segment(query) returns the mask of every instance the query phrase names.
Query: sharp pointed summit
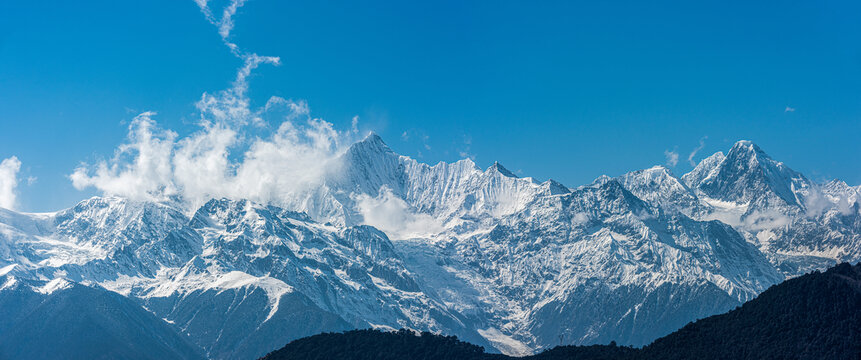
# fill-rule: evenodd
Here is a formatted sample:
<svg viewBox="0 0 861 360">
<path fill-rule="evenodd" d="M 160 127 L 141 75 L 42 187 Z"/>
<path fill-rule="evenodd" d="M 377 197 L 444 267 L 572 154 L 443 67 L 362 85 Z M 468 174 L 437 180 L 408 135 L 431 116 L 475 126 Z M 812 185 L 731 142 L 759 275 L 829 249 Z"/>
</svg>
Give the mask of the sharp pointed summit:
<svg viewBox="0 0 861 360">
<path fill-rule="evenodd" d="M 370 132 L 363 140 L 357 142 L 350 146 L 347 152 L 354 152 L 352 153 L 362 152 L 381 153 L 388 152 L 392 152 L 392 151 L 379 135 L 374 132 Z"/>
<path fill-rule="evenodd" d="M 740 140 L 734 144 L 727 154 L 727 158 L 730 162 L 734 162 L 740 165 L 746 164 L 749 169 L 757 166 L 768 166 L 778 162 L 776 162 L 758 146 L 750 140 Z"/>
<path fill-rule="evenodd" d="M 804 206 L 801 199 L 806 188 L 810 187 L 809 181 L 801 174 L 793 170 L 781 162 L 774 160 L 759 147 L 750 141 L 744 140 L 735 143 L 726 156 L 715 169 L 710 169 L 707 174 L 697 186 L 701 190 L 711 198 L 743 204 L 763 201 L 772 202 L 780 199 L 790 205 Z M 695 169 L 701 176 L 705 169 Z"/>
<path fill-rule="evenodd" d="M 505 176 L 509 177 L 518 178 L 518 176 L 514 174 L 514 173 L 510 171 L 497 161 L 487 169 L 489 170 L 487 171 L 493 172 L 497 172 Z"/>
</svg>

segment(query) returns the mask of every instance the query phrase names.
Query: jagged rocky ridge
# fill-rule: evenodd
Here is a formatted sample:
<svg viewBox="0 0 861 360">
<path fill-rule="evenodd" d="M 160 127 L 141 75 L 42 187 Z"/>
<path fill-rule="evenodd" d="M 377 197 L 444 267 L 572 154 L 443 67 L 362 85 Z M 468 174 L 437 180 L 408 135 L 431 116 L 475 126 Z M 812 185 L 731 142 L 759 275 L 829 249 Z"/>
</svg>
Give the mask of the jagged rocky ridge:
<svg viewBox="0 0 861 360">
<path fill-rule="evenodd" d="M 819 185 L 771 158 L 751 142 L 739 141 L 726 155 L 719 153 L 703 160 L 693 171 L 678 178 L 663 166 L 637 171 L 615 178 L 604 177 L 572 190 L 552 180 L 542 182 L 517 177 L 498 163 L 483 171 L 469 160 L 430 166 L 392 152 L 377 135 L 372 135 L 346 150 L 331 173 L 307 190 L 293 193 L 276 206 L 237 199 L 216 199 L 190 211 L 179 202 L 151 203 L 111 197 L 87 199 L 73 208 L 50 214 L 23 214 L 0 209 L 0 273 L 8 278 L 45 280 L 61 279 L 85 286 L 110 290 L 129 298 L 187 338 L 208 358 L 257 357 L 293 339 L 319 332 L 368 327 L 391 328 L 405 327 L 457 335 L 462 339 L 510 354 L 526 354 L 558 344 L 620 343 L 642 346 L 692 320 L 729 310 L 784 279 L 843 261 L 857 262 L 861 256 L 861 218 L 859 189 L 838 181 Z"/>
</svg>

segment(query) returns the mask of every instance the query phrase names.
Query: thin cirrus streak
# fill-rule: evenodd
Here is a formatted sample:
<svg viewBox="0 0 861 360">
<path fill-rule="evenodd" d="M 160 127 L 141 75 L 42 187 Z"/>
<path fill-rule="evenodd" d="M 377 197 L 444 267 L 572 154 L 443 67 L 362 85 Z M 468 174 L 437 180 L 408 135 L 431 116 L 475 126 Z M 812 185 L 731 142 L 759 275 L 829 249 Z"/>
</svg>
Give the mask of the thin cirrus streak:
<svg viewBox="0 0 861 360">
<path fill-rule="evenodd" d="M 698 152 L 705 148 L 705 140 L 709 137 L 705 136 L 701 138 L 700 138 L 698 146 L 692 150 L 688 157 L 688 161 L 691 166 L 696 166 L 694 159 Z"/>
</svg>

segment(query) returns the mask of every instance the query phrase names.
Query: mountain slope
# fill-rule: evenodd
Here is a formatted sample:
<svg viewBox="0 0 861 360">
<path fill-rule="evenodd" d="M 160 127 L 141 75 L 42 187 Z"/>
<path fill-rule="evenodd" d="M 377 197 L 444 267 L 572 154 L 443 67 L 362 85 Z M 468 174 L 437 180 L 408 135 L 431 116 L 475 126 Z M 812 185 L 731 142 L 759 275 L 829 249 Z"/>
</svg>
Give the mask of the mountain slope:
<svg viewBox="0 0 861 360">
<path fill-rule="evenodd" d="M 821 273 L 817 271 L 773 286 L 754 299 L 727 313 L 695 321 L 641 349 L 616 346 L 614 342 L 607 346 L 560 346 L 523 359 L 641 360 L 668 359 L 861 359 L 861 344 L 857 341 L 861 336 L 861 263 L 854 266 L 844 263 Z M 335 334 L 322 334 L 294 341 L 263 358 L 268 360 L 328 358 L 351 359 L 392 359 L 399 358 L 422 359 L 448 358 L 455 359 L 519 359 L 500 355 L 486 354 L 479 348 L 452 338 L 425 333 L 418 335 L 408 331 L 388 332 L 362 330 Z"/>
<path fill-rule="evenodd" d="M 45 216 L 21 214 L 0 239 L 10 246 L 10 257 L 3 259 L 3 270 L 23 278 L 53 278 L 58 281 L 93 282 L 132 299 L 184 334 L 210 358 L 256 357 L 289 340 L 321 332 L 371 326 L 406 326 L 460 334 L 476 342 L 489 345 L 469 324 L 469 320 L 424 293 L 384 233 L 368 226 L 336 227 L 314 222 L 307 215 L 268 205 L 223 199 L 209 201 L 188 218 L 170 204 L 141 203 L 119 198 L 92 198 L 69 210 Z"/>
<path fill-rule="evenodd" d="M 646 347 L 643 352 L 646 358 L 750 359 L 783 358 L 814 359 L 847 359 L 861 357 L 861 345 L 858 341 L 861 336 L 861 263 L 854 266 L 844 263 L 822 273 L 816 272 L 796 278 L 770 288 L 755 299 L 728 313 L 711 317 L 694 322 Z"/>
<path fill-rule="evenodd" d="M 840 262 L 854 262 L 861 259 L 861 205 L 856 190 L 840 181 L 833 181 L 827 184 L 816 184 L 783 163 L 772 159 L 759 147 L 748 141 L 738 141 L 724 157 L 720 152 L 702 161 L 694 170 L 682 177 L 707 207 L 700 218 L 718 220 L 733 226 L 750 242 L 756 244 L 777 268 L 787 276 L 797 276 L 816 269 L 822 269 Z"/>
<path fill-rule="evenodd" d="M 123 296 L 103 289 L 74 284 L 59 279 L 48 282 L 33 282 L 6 275 L 0 277 L 0 331 L 0 359 L 53 359 L 57 358 L 80 359 L 202 359 L 203 355 L 188 340 L 163 321 Z"/>
</svg>

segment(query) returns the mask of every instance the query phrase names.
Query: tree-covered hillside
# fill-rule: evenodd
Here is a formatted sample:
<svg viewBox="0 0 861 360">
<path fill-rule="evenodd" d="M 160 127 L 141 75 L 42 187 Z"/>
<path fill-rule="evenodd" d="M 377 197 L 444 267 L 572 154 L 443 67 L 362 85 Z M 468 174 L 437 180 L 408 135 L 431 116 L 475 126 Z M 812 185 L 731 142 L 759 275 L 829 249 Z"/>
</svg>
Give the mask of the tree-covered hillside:
<svg viewBox="0 0 861 360">
<path fill-rule="evenodd" d="M 861 263 L 854 266 L 845 263 L 836 266 L 823 273 L 818 271 L 772 286 L 758 297 L 727 313 L 706 318 L 689 324 L 641 349 L 615 345 L 561 346 L 521 359 L 624 360 L 682 359 L 861 359 Z M 293 341 L 283 348 L 267 355 L 265 360 L 308 359 L 334 359 L 353 360 L 376 359 L 469 359 L 513 359 L 505 355 L 485 353 L 483 348 L 460 341 L 455 337 L 408 331 L 387 332 L 376 330 L 355 330 L 342 333 L 325 333 Z"/>
</svg>

